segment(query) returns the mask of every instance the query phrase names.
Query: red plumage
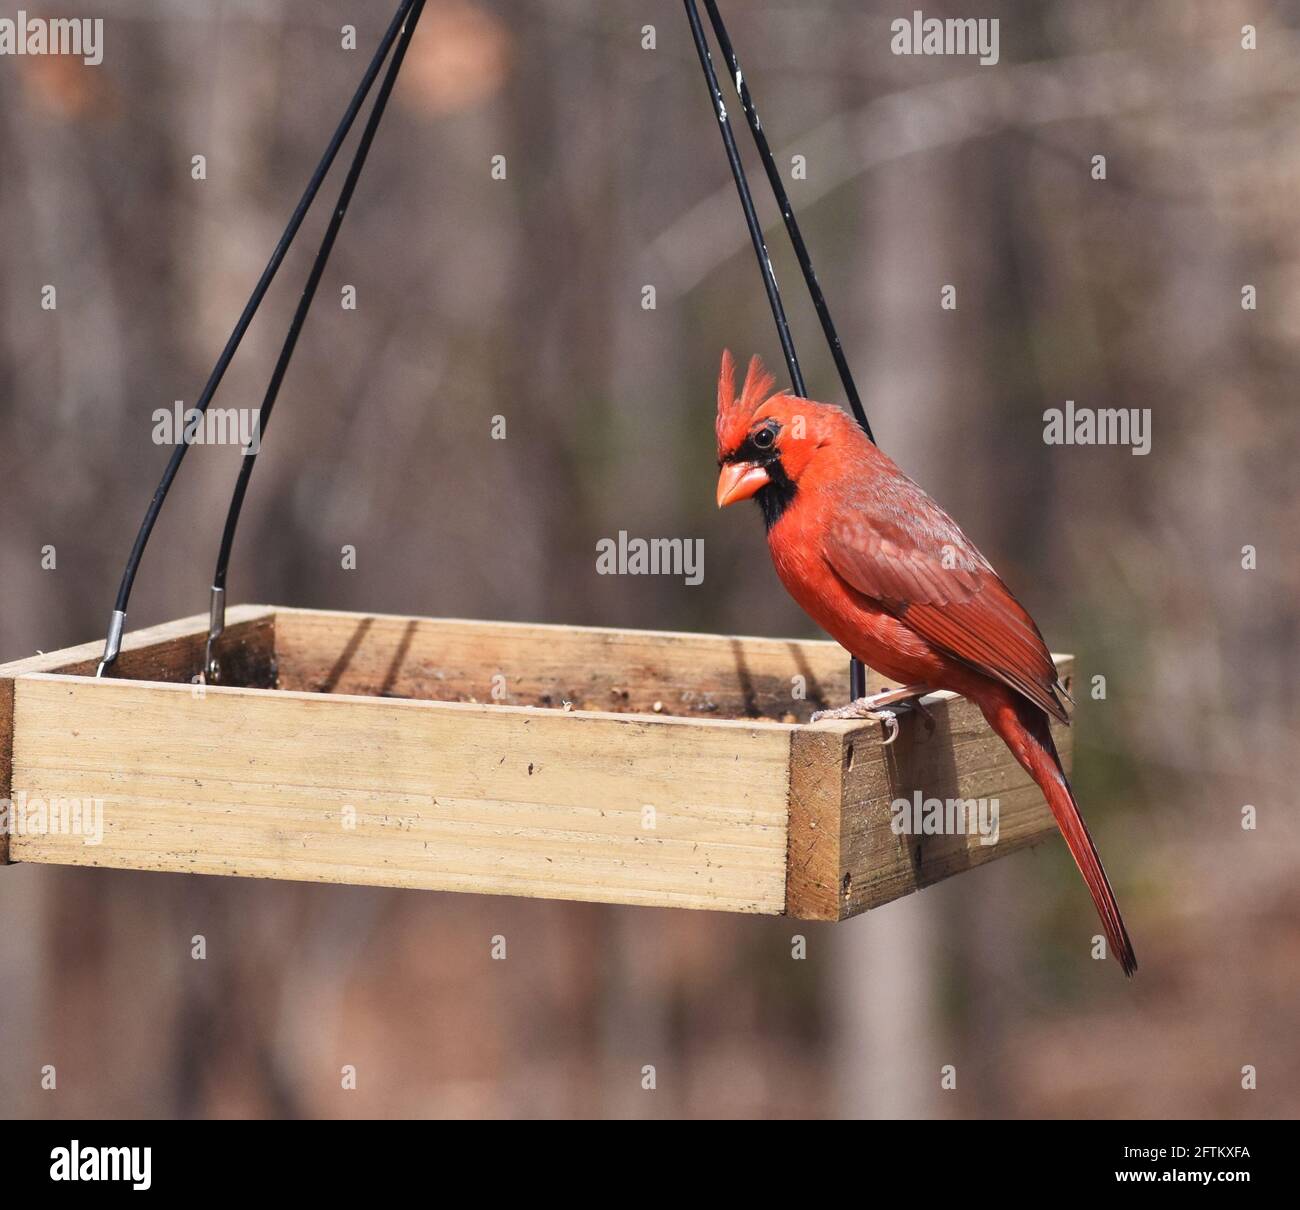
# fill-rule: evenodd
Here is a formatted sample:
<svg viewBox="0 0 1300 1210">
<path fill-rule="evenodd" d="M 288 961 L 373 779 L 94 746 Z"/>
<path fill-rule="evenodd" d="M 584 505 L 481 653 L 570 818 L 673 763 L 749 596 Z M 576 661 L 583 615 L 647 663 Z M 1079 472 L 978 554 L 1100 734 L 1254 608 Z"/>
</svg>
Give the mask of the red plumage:
<svg viewBox="0 0 1300 1210">
<path fill-rule="evenodd" d="M 1068 723 L 1054 666 L 1038 628 L 980 552 L 942 508 L 873 444 L 847 414 L 835 407 L 785 395 L 768 396 L 774 381 L 753 358 L 740 398 L 734 394 L 734 363 L 724 354 L 718 392 L 719 505 L 757 495 L 768 524 L 768 544 L 777 573 L 792 596 L 817 623 L 858 659 L 899 684 L 952 690 L 977 703 L 988 722 L 1042 790 L 1095 903 L 1111 950 L 1128 975 L 1136 969 L 1136 960 L 1116 900 L 1062 768 L 1049 728 L 1049 717 Z"/>
<path fill-rule="evenodd" d="M 768 399 L 775 384 L 775 378 L 765 370 L 757 355 L 751 358 L 740 396 L 735 395 L 735 363 L 729 350 L 724 350 L 717 394 L 717 415 L 715 427 L 719 460 L 723 457 L 723 451 L 737 446 L 743 441 L 754 413 Z"/>
</svg>

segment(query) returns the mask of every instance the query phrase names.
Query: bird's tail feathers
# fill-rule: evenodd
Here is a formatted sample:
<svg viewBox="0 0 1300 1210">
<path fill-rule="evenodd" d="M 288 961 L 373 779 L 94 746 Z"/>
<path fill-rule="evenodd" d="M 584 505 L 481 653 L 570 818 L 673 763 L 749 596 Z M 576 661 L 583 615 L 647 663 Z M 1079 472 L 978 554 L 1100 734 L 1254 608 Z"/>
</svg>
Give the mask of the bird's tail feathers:
<svg viewBox="0 0 1300 1210">
<path fill-rule="evenodd" d="M 985 707 L 986 719 L 1041 788 L 1075 862 L 1086 883 L 1103 926 L 1110 952 L 1118 959 L 1125 974 L 1130 976 L 1137 970 L 1137 961 L 1116 899 L 1094 843 L 1063 770 L 1046 715 L 1030 702 L 1008 692 L 1006 697 Z"/>
</svg>

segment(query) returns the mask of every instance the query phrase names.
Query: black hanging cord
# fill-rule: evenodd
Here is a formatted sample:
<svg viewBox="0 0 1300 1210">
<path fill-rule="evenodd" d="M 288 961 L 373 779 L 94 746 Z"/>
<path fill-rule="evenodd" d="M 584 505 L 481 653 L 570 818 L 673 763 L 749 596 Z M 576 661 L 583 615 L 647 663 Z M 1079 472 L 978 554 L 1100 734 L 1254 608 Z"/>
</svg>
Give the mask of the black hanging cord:
<svg viewBox="0 0 1300 1210">
<path fill-rule="evenodd" d="M 745 173 L 728 118 L 727 112 L 696 5 L 694 0 L 684 0 L 684 5 L 699 58 L 716 114 L 727 157 L 737 189 L 745 219 L 758 261 L 766 292 L 795 392 L 799 397 L 806 397 L 806 389 L 798 361 L 781 297 Z"/>
<path fill-rule="evenodd" d="M 282 384 L 339 232 L 425 4 L 425 0 L 416 0 L 411 9 L 357 145 L 350 166 L 280 352 L 258 414 L 259 440 L 263 439 Z M 212 584 L 212 601 L 208 642 L 205 658 L 205 674 L 211 678 L 218 674 L 214 647 L 224 628 L 224 597 L 230 559 L 243 504 L 259 451 L 248 451 L 244 455 L 229 506 Z"/>
<path fill-rule="evenodd" d="M 795 393 L 802 398 L 807 394 L 781 298 L 713 64 L 695 0 L 684 0 L 686 15 L 719 124 L 720 131 L 747 224 Z M 843 355 L 840 344 L 787 195 L 782 184 L 734 52 L 713 0 L 705 0 L 715 32 L 733 73 L 733 80 L 792 240 L 807 285 L 812 295 L 856 417 L 869 438 L 874 440 Z M 866 695 L 865 667 L 855 657 L 850 660 L 850 693 L 853 700 Z"/>
<path fill-rule="evenodd" d="M 874 437 L 824 296 L 780 173 L 777 167 L 748 86 L 715 0 L 704 0 L 705 8 L 733 82 L 771 188 L 781 213 L 794 251 L 853 414 L 868 437 L 874 442 Z"/>
<path fill-rule="evenodd" d="M 213 369 L 195 406 L 199 413 L 205 413 L 262 301 L 360 110 L 407 17 L 418 0 L 402 0 L 346 110 Z M 127 610 L 136 574 L 159 513 L 190 444 L 183 439 L 173 451 L 161 480 L 153 496 L 126 563 L 115 604 L 104 651 L 96 675 L 101 677 L 117 658 Z"/>
</svg>

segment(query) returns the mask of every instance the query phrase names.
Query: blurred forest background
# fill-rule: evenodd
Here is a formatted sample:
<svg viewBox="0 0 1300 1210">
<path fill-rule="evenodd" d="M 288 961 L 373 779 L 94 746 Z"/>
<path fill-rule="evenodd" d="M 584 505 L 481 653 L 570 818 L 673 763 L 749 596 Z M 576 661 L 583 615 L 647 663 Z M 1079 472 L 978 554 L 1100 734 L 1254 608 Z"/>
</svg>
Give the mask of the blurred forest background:
<svg viewBox="0 0 1300 1210">
<path fill-rule="evenodd" d="M 0 872 L 0 1111 L 9 1116 L 1294 1116 L 1300 1112 L 1300 832 L 1293 771 L 1297 730 L 1297 374 L 1300 358 L 1300 5 L 1263 0 L 994 0 L 923 5 L 926 15 L 1000 17 L 1000 63 L 891 55 L 889 22 L 914 4 L 722 3 L 780 164 L 806 156 L 807 178 L 787 181 L 880 442 L 963 523 L 1039 621 L 1053 649 L 1077 652 L 1079 685 L 1105 675 L 1107 699 L 1078 698 L 1076 784 L 1127 915 L 1143 968 L 1132 984 L 1086 956 L 1096 920 L 1062 843 L 997 862 L 838 927 L 721 915 L 226 879 L 14 866 Z M 247 507 L 230 599 L 373 611 L 782 635 L 813 633 L 772 572 L 756 514 L 714 511 L 713 392 L 721 347 L 782 363 L 681 7 L 675 3 L 431 0 L 287 381 Z M 0 59 L 0 660 L 102 636 L 128 546 L 166 457 L 150 440 L 153 409 L 194 399 L 395 5 L 337 0 L 62 0 L 49 15 L 105 17 L 104 65 L 50 58 Z M 202 612 L 237 451 L 193 450 L 143 564 L 131 626 Z M 216 403 L 256 406 L 342 174 L 335 170 Z M 596 575 L 595 541 L 618 533 L 705 539 L 705 583 Z M 1153 409 L 1153 451 L 1045 446 L 1042 413 L 1064 404 Z M 759 196 L 813 396 L 843 400 L 769 198 Z M 488 960 L 494 933 L 509 937 L 509 962 Z M 340 570 L 342 543 L 358 546 L 359 571 Z M 340 1091 L 342 1064 L 358 1066 L 358 1090 Z M 808 935 L 808 960 L 790 960 L 794 932 Z M 640 1089 L 645 1063 L 658 1066 L 658 1091 Z M 193 934 L 208 937 L 207 961 L 190 959 Z"/>
</svg>

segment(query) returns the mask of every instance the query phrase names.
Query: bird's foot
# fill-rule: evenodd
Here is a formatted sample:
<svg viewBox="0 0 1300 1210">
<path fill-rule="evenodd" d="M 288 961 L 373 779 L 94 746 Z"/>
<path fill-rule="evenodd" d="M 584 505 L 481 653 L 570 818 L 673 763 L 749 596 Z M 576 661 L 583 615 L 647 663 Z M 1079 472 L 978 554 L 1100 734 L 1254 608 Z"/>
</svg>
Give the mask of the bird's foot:
<svg viewBox="0 0 1300 1210">
<path fill-rule="evenodd" d="M 811 721 L 858 719 L 879 722 L 889 731 L 882 745 L 887 746 L 897 739 L 899 732 L 898 710 L 889 708 L 895 706 L 905 709 L 911 708 L 923 715 L 932 727 L 934 718 L 919 699 L 929 691 L 927 686 L 914 685 L 885 691 L 858 699 L 844 706 L 816 712 L 811 716 Z"/>
</svg>

